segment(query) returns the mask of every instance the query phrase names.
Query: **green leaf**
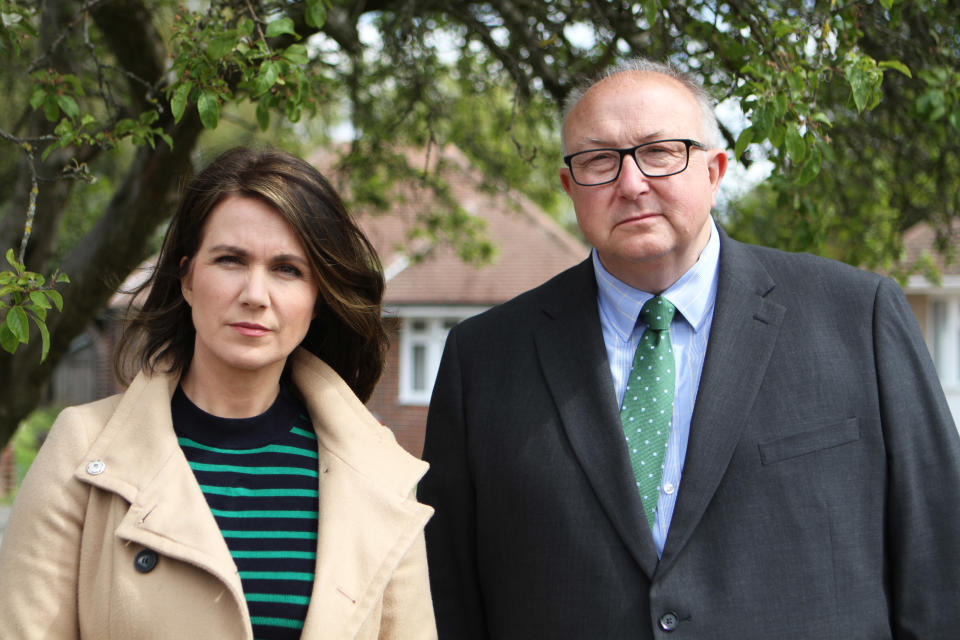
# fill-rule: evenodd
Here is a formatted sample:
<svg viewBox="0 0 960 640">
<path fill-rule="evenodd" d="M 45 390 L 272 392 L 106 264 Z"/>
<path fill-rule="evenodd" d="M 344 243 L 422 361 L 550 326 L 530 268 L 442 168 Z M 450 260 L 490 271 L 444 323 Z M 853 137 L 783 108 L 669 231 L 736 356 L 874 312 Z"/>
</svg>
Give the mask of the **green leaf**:
<svg viewBox="0 0 960 640">
<path fill-rule="evenodd" d="M 41 335 L 41 356 L 40 361 L 43 362 L 46 358 L 49 352 L 50 346 L 50 336 L 49 331 L 45 323 L 35 317 L 34 321 Z"/>
<path fill-rule="evenodd" d="M 30 98 L 29 103 L 32 109 L 37 109 L 43 104 L 47 96 L 47 89 L 43 86 L 36 86 L 33 91 Z"/>
<path fill-rule="evenodd" d="M 797 127 L 789 124 L 786 129 L 785 140 L 787 152 L 793 161 L 798 164 L 803 162 L 807 154 L 807 145 Z"/>
<path fill-rule="evenodd" d="M 308 26 L 319 29 L 326 23 L 326 8 L 321 0 L 308 0 L 308 7 L 304 17 Z"/>
<path fill-rule="evenodd" d="M 185 112 L 186 107 L 193 84 L 189 80 L 178 85 L 171 99 L 171 108 L 176 124 L 180 121 Z"/>
<path fill-rule="evenodd" d="M 19 342 L 5 323 L 0 325 L 0 345 L 3 349 L 11 354 L 15 352 L 19 344 Z"/>
<path fill-rule="evenodd" d="M 198 109 L 201 121 L 205 129 L 215 129 L 218 124 L 220 112 L 220 105 L 216 95 L 213 92 L 205 91 L 200 94 L 198 101 Z"/>
<path fill-rule="evenodd" d="M 51 308 L 51 305 L 44 293 L 40 291 L 31 291 L 29 295 L 30 299 L 33 303 L 35 305 L 41 308 L 46 309 Z"/>
<path fill-rule="evenodd" d="M 254 30 L 255 24 L 251 18 L 247 17 L 240 21 L 237 28 L 238 35 L 242 37 L 246 37 L 252 35 Z"/>
<path fill-rule="evenodd" d="M 59 292 L 53 289 L 48 289 L 43 291 L 56 308 L 58 312 L 62 312 L 63 307 L 63 303 L 62 296 Z"/>
<path fill-rule="evenodd" d="M 889 10 L 893 7 L 894 0 L 880 0 L 880 4 L 884 9 Z"/>
<path fill-rule="evenodd" d="M 799 175 L 795 180 L 795 184 L 803 186 L 813 180 L 820 172 L 822 164 L 822 158 L 819 146 L 815 144 L 812 147 L 811 152 L 807 161 L 802 168 Z"/>
<path fill-rule="evenodd" d="M 266 131 L 269 126 L 270 120 L 270 110 L 269 106 L 265 100 L 258 101 L 256 112 L 256 117 L 261 130 Z"/>
<path fill-rule="evenodd" d="M 25 310 L 20 306 L 14 306 L 8 310 L 6 320 L 6 325 L 20 343 L 25 343 L 29 340 L 29 336 L 28 319 Z"/>
<path fill-rule="evenodd" d="M 212 39 L 207 46 L 207 54 L 214 60 L 220 60 L 230 54 L 233 49 L 236 45 L 239 39 L 235 34 L 231 33 L 230 34 L 218 36 Z"/>
<path fill-rule="evenodd" d="M 51 122 L 57 121 L 60 111 L 59 105 L 56 96 L 52 94 L 46 94 L 43 104 L 43 109 L 45 117 Z"/>
<path fill-rule="evenodd" d="M 309 61 L 309 57 L 307 47 L 301 44 L 291 44 L 282 54 L 283 58 L 294 64 L 301 65 L 306 65 Z"/>
<path fill-rule="evenodd" d="M 880 101 L 880 88 L 882 81 L 882 72 L 877 66 L 876 62 L 868 56 L 855 55 L 852 60 L 845 65 L 844 70 L 845 76 L 851 87 L 856 108 L 860 112 L 871 109 Z"/>
<path fill-rule="evenodd" d="M 261 65 L 253 87 L 254 96 L 259 96 L 268 92 L 276 82 L 279 75 L 279 66 L 275 60 L 265 60 Z"/>
<path fill-rule="evenodd" d="M 38 318 L 42 321 L 46 321 L 47 312 L 45 308 L 38 307 L 32 304 L 26 308 L 32 313 L 30 314 L 34 319 Z"/>
<path fill-rule="evenodd" d="M 72 120 L 76 119 L 79 114 L 79 108 L 76 102 L 72 97 L 65 95 L 59 95 L 56 99 L 60 109 L 66 116 Z"/>
<path fill-rule="evenodd" d="M 740 134 L 735 144 L 734 154 L 736 159 L 740 159 L 742 156 L 745 150 L 752 140 L 753 135 L 753 131 L 752 127 L 746 127 Z"/>
<path fill-rule="evenodd" d="M 297 36 L 293 20 L 287 17 L 283 17 L 268 23 L 265 35 L 266 37 L 270 38 L 278 36 L 282 34 L 289 34 L 295 36 Z"/>
<path fill-rule="evenodd" d="M 901 62 L 896 60 L 886 60 L 878 63 L 878 67 L 882 69 L 892 69 L 901 73 L 909 78 L 913 77 L 909 68 Z"/>
<path fill-rule="evenodd" d="M 70 280 L 67 274 L 63 273 L 61 273 L 57 276 L 56 281 L 58 283 L 70 283 Z"/>
<path fill-rule="evenodd" d="M 657 0 L 643 0 L 642 4 L 644 16 L 645 16 L 649 27 L 651 28 L 656 24 L 659 8 Z"/>
<path fill-rule="evenodd" d="M 960 131 L 960 108 L 958 108 L 950 115 L 949 120 L 952 126 L 958 131 Z"/>
<path fill-rule="evenodd" d="M 15 256 L 14 250 L 11 248 L 6 251 L 5 256 L 8 263 L 19 273 L 24 270 L 24 266 L 17 262 Z"/>
</svg>

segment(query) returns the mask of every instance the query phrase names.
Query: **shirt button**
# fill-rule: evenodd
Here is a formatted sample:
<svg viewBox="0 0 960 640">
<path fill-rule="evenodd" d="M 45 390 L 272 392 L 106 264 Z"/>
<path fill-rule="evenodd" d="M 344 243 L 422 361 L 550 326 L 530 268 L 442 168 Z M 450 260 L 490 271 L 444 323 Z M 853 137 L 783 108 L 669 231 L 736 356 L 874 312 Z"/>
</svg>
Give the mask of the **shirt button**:
<svg viewBox="0 0 960 640">
<path fill-rule="evenodd" d="M 92 475 L 100 475 L 105 471 L 106 467 L 105 463 L 101 460 L 97 459 L 89 462 L 86 466 L 86 470 L 87 474 Z"/>
<path fill-rule="evenodd" d="M 667 632 L 671 632 L 677 628 L 679 621 L 677 614 L 673 612 L 667 612 L 660 617 L 659 624 L 662 629 Z"/>
<path fill-rule="evenodd" d="M 667 495 L 671 495 L 675 492 L 676 488 L 674 484 L 667 481 L 663 486 L 663 490 Z"/>
</svg>

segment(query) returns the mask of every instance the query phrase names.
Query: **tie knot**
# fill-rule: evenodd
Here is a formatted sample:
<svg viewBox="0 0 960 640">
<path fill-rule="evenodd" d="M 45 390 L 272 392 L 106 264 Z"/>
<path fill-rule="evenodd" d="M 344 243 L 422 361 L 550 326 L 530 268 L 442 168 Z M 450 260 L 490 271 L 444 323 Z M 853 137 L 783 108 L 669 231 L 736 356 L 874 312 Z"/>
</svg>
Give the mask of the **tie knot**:
<svg viewBox="0 0 960 640">
<path fill-rule="evenodd" d="M 656 331 L 660 331 L 668 329 L 677 308 L 665 298 L 656 295 L 645 303 L 638 318 L 642 321 L 651 329 Z"/>
</svg>

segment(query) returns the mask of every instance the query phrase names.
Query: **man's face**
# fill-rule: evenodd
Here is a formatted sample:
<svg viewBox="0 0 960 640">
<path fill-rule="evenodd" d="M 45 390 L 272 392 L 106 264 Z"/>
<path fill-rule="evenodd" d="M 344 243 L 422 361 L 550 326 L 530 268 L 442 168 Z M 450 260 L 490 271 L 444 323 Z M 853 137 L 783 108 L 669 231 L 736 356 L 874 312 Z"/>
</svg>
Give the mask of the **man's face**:
<svg viewBox="0 0 960 640">
<path fill-rule="evenodd" d="M 708 218 L 726 167 L 726 153 L 721 149 L 703 150 L 691 147 L 687 170 L 675 175 L 657 178 L 646 178 L 631 157 L 625 157 L 617 181 L 599 186 L 582 186 L 574 183 L 568 168 L 561 169 L 561 183 L 573 202 L 579 226 L 587 239 L 597 250 L 604 267 L 619 279 L 641 290 L 657 293 L 668 287 L 693 265 L 709 239 L 710 229 Z M 684 86 L 669 77 L 650 72 L 623 72 L 610 77 L 593 86 L 569 113 L 564 128 L 567 155 L 599 147 L 623 148 L 661 139 L 688 138 L 703 142 L 702 116 L 697 101 Z"/>
</svg>

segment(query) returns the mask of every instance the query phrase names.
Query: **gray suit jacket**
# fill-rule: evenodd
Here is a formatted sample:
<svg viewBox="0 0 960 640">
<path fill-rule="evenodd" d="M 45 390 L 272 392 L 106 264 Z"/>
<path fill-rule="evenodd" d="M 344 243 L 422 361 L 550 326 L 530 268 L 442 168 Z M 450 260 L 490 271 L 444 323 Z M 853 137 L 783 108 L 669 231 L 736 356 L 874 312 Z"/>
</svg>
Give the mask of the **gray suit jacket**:
<svg viewBox="0 0 960 640">
<path fill-rule="evenodd" d="M 589 259 L 538 288 L 455 327 L 448 339 L 430 410 L 424 457 L 432 464 L 418 495 L 437 510 L 427 529 L 431 582 L 441 638 L 552 639 L 566 638 L 643 639 L 662 637 L 667 626 L 676 638 L 826 639 L 957 638 L 960 631 L 960 442 L 922 337 L 901 290 L 890 280 L 831 261 L 740 244 L 722 234 L 717 301 L 676 508 L 662 557 L 659 561 L 633 482 L 599 323 L 594 274 Z"/>
</svg>

